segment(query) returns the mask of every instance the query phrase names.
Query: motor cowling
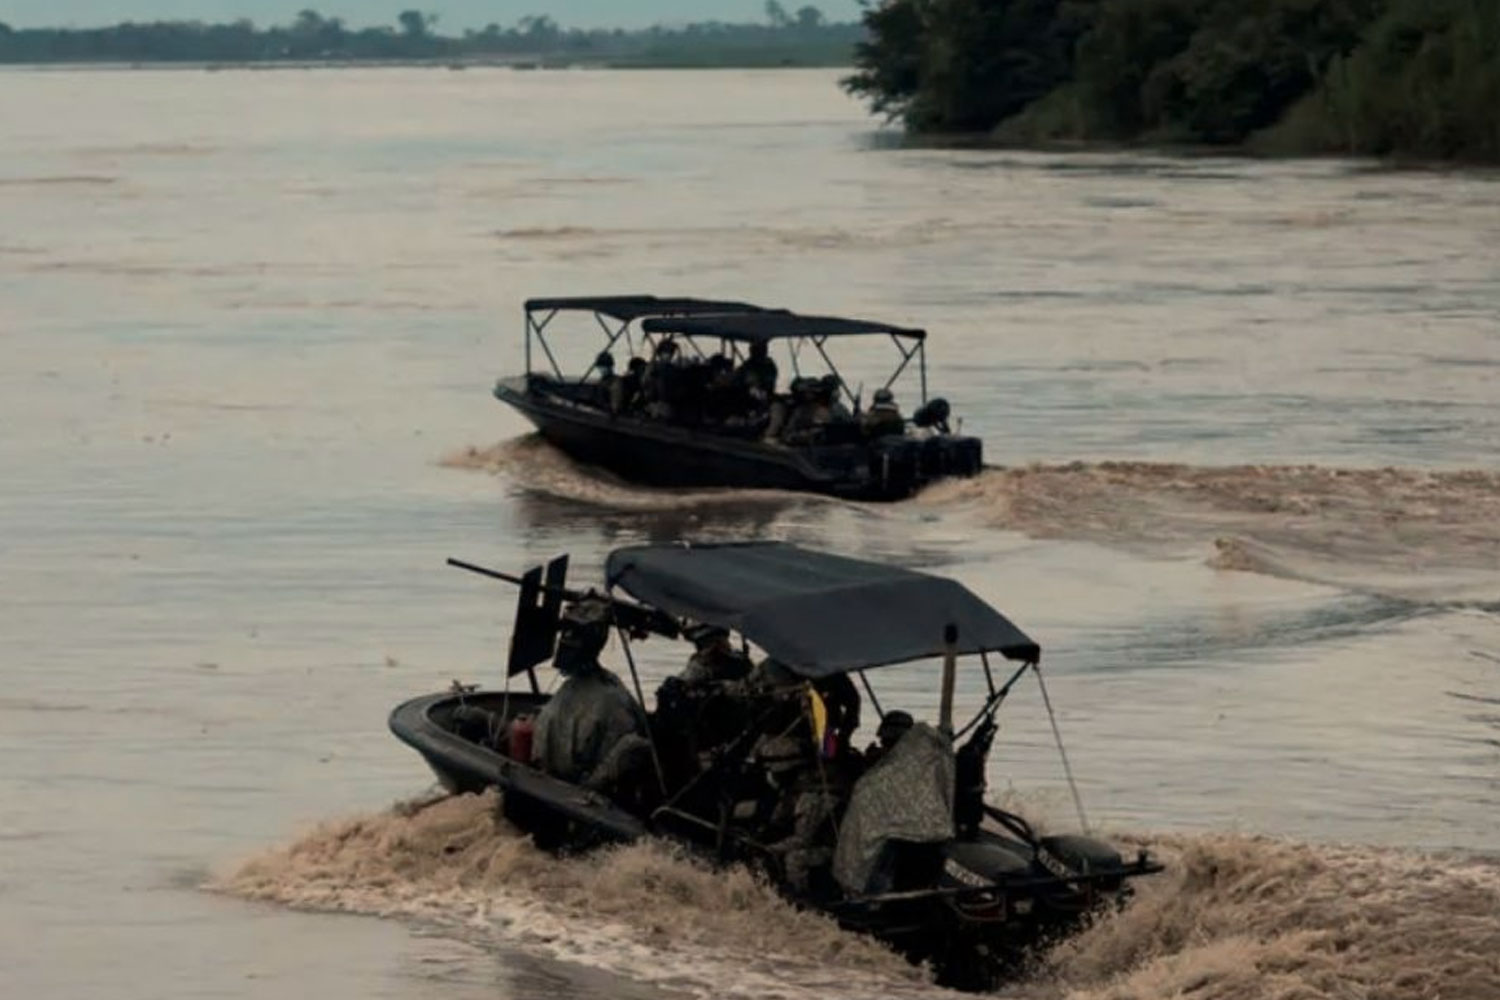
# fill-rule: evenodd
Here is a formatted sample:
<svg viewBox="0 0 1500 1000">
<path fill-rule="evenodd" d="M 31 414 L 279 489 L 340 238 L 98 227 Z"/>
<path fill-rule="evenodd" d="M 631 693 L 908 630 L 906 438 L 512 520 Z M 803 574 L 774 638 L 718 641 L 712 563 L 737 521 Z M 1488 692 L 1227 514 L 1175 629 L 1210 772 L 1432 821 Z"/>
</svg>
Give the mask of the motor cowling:
<svg viewBox="0 0 1500 1000">
<path fill-rule="evenodd" d="M 984 886 L 1012 877 L 1022 877 L 1031 874 L 1031 862 L 1020 852 L 991 841 L 951 841 L 943 846 L 944 864 L 943 870 L 945 882 L 959 886 Z"/>
<path fill-rule="evenodd" d="M 1051 854 L 1075 873 L 1082 874 L 1104 872 L 1122 868 L 1122 859 L 1119 851 L 1107 843 L 1085 836 L 1075 834 L 1044 836 L 1039 842 Z"/>
<path fill-rule="evenodd" d="M 912 421 L 917 427 L 937 430 L 943 433 L 948 433 L 949 429 L 948 421 L 951 414 L 950 404 L 943 397 L 935 397 L 917 409 L 913 414 Z"/>
<path fill-rule="evenodd" d="M 1099 878 L 1101 874 L 1123 871 L 1123 863 L 1119 851 L 1110 845 L 1095 839 L 1075 834 L 1046 836 L 1039 839 L 1038 865 L 1048 873 L 1065 880 L 1059 891 L 1049 894 L 1050 902 L 1065 912 L 1085 909 L 1104 898 L 1120 891 L 1125 881 L 1123 875 Z M 1069 875 L 1085 875 L 1096 876 L 1085 881 L 1067 882 Z"/>
</svg>

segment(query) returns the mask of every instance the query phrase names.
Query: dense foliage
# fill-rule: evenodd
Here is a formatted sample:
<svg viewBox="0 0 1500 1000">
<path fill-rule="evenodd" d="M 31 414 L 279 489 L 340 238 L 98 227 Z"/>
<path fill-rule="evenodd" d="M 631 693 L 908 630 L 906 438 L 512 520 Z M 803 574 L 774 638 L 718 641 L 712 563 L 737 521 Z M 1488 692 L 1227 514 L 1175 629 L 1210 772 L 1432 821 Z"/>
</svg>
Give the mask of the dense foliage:
<svg viewBox="0 0 1500 1000">
<path fill-rule="evenodd" d="M 415 10 L 401 11 L 394 26 L 350 28 L 341 19 L 305 9 L 291 24 L 259 28 L 247 19 L 227 24 L 175 21 L 124 24 L 92 29 L 14 29 L 0 22 L 0 63 L 97 62 L 236 62 L 413 60 L 479 60 L 640 65 L 848 65 L 855 42 L 864 34 L 860 24 L 828 22 L 817 7 L 805 6 L 791 13 L 776 0 L 769 0 L 766 24 L 697 23 L 678 28 L 657 27 L 641 30 L 563 28 L 548 16 L 527 17 L 507 29 L 497 24 L 451 36 L 439 34 L 434 17 Z"/>
<path fill-rule="evenodd" d="M 856 73 L 844 83 L 877 111 L 900 119 L 914 132 L 988 132 L 1016 142 L 1060 139 L 1245 144 L 1289 152 L 1338 151 L 1500 159 L 1500 0 L 886 0 L 865 10 L 868 38 L 856 48 Z"/>
</svg>

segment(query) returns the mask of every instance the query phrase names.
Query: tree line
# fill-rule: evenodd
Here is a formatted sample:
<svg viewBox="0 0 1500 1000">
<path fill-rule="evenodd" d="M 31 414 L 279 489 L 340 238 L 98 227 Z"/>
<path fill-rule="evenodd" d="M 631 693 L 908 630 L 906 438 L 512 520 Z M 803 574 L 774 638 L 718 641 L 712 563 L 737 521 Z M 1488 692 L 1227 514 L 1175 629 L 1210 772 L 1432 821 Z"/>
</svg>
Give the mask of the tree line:
<svg viewBox="0 0 1500 1000">
<path fill-rule="evenodd" d="M 1500 160 L 1500 0 L 885 0 L 864 12 L 868 37 L 856 46 L 856 71 L 844 84 L 876 111 L 900 120 L 913 133 L 987 133 L 1004 142 L 1104 141 L 1230 145 L 1286 154 L 1318 152 Z"/>
<path fill-rule="evenodd" d="M 676 28 L 654 27 L 641 30 L 564 28 L 549 16 L 535 14 L 505 28 L 497 23 L 455 34 L 441 34 L 436 16 L 412 9 L 399 12 L 393 25 L 357 28 L 312 9 L 303 10 L 291 23 L 260 28 L 247 19 L 222 24 L 197 21 L 126 22 L 107 27 L 16 29 L 0 21 L 0 63 L 111 62 L 263 63 L 320 61 L 494 60 L 643 65 L 851 65 L 854 43 L 864 35 L 860 24 L 829 22 L 816 6 L 789 10 L 776 0 L 768 0 L 764 24 L 695 23 Z"/>
</svg>

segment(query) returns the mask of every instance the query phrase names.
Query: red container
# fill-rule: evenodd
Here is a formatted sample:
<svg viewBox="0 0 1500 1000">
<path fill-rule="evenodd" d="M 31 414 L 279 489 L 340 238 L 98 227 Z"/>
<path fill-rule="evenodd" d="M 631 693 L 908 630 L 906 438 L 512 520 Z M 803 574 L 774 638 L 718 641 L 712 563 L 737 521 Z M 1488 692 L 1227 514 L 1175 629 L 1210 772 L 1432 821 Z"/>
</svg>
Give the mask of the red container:
<svg viewBox="0 0 1500 1000">
<path fill-rule="evenodd" d="M 511 759 L 521 763 L 531 763 L 533 740 L 535 727 L 532 716 L 519 716 L 511 722 L 508 733 L 507 754 Z"/>
</svg>

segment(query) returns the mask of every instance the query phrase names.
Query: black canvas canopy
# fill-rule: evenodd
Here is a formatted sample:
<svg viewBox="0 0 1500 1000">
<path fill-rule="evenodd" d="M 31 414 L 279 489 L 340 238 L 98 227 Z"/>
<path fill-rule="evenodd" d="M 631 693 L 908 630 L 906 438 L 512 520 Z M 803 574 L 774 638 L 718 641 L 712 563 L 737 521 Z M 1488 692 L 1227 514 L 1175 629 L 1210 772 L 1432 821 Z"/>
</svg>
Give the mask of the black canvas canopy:
<svg viewBox="0 0 1500 1000">
<path fill-rule="evenodd" d="M 526 312 L 561 310 L 575 310 L 596 312 L 621 321 L 632 321 L 644 316 L 690 316 L 723 313 L 752 313 L 766 311 L 750 303 L 678 297 L 662 298 L 650 295 L 619 295 L 615 296 L 536 298 L 525 301 Z"/>
<path fill-rule="evenodd" d="M 608 584 L 670 614 L 733 629 L 803 676 L 813 678 L 942 655 L 944 626 L 956 624 L 958 653 L 998 652 L 1012 660 L 1035 661 L 1040 647 L 1005 617 L 956 581 L 898 567 L 807 550 L 783 542 L 627 547 L 610 553 L 605 571 Z"/>
<path fill-rule="evenodd" d="M 920 341 L 926 337 L 925 330 L 899 327 L 882 323 L 828 316 L 807 316 L 781 311 L 762 311 L 714 314 L 680 314 L 646 319 L 641 328 L 649 333 L 715 337 L 738 341 L 759 342 L 788 338 L 883 334 Z"/>
</svg>

